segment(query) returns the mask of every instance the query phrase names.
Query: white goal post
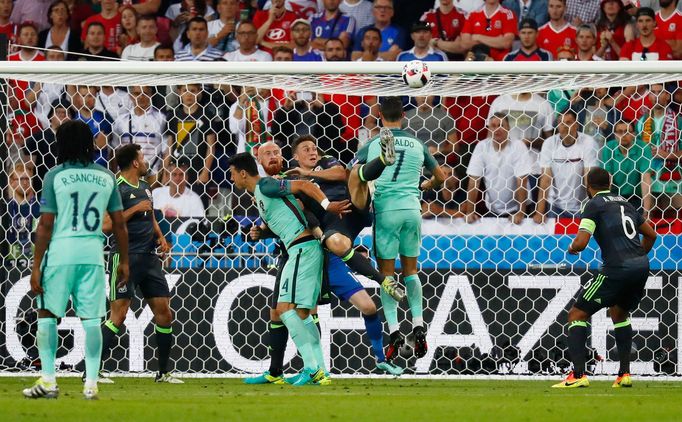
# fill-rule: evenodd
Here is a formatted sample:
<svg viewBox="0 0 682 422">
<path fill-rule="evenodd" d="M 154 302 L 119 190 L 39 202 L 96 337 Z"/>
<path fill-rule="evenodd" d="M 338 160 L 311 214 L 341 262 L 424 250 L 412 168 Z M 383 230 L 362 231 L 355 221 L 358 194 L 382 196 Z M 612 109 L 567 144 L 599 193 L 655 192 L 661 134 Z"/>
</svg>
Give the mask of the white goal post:
<svg viewBox="0 0 682 422">
<path fill-rule="evenodd" d="M 166 268 L 174 314 L 175 345 L 171 357 L 177 371 L 188 376 L 238 376 L 260 372 L 268 367 L 267 335 L 268 305 L 274 284 L 274 242 L 247 242 L 242 233 L 256 218 L 246 210 L 251 199 L 231 187 L 225 162 L 240 148 L 255 122 L 236 119 L 232 107 L 246 87 L 256 88 L 257 113 L 267 128 L 257 135 L 280 142 L 287 159 L 292 159 L 291 143 L 297 136 L 313 132 L 327 153 L 347 163 L 361 142 L 377 131 L 376 98 L 395 95 L 405 97 L 407 129 L 419 135 L 448 172 L 448 183 L 432 196 L 424 196 L 420 276 L 424 286 L 424 318 L 428 327 L 429 352 L 423 359 L 398 359 L 414 376 L 439 378 L 532 376 L 540 380 L 566 369 L 565 340 L 566 309 L 601 261 L 594 244 L 577 259 L 564 254 L 580 217 L 575 205 L 586 199 L 580 176 L 560 209 L 540 224 L 532 218 L 544 152 L 541 144 L 560 134 L 561 118 L 572 109 L 581 133 L 590 139 L 578 161 L 606 168 L 655 223 L 660 238 L 652 253 L 652 271 L 641 306 L 633 313 L 633 373 L 674 381 L 682 372 L 682 212 L 677 208 L 673 185 L 682 167 L 659 155 L 682 150 L 682 61 L 638 62 L 428 62 L 432 80 L 423 89 L 410 89 L 400 78 L 404 63 L 396 62 L 103 62 L 0 62 L 4 148 L 0 148 L 4 202 L 0 208 L 0 255 L 0 374 L 36 369 L 34 297 L 28 294 L 33 231 L 37 218 L 37 199 L 45 166 L 54 162 L 54 150 L 35 140 L 52 126 L 56 108 L 63 107 L 72 119 L 84 108 L 101 113 L 95 135 L 102 134 L 103 164 L 111 163 L 114 149 L 128 138 L 150 143 L 149 158 L 159 172 L 189 142 L 196 142 L 185 176 L 205 208 L 202 215 L 184 215 L 171 204 L 157 209 L 174 250 Z M 474 187 L 474 204 L 467 204 L 471 176 L 479 177 L 469 162 L 475 147 L 488 139 L 486 124 L 496 112 L 505 114 L 515 141 L 527 143 L 529 200 L 519 205 L 528 212 L 520 222 L 510 223 L 507 212 L 494 212 L 495 202 Z M 336 302 L 319 308 L 325 356 L 333 373 L 346 377 L 378 376 L 361 316 L 351 305 Z M 135 300 L 127 317 L 126 328 L 103 368 L 119 375 L 155 371 L 152 312 Z M 602 375 L 618 372 L 612 326 L 604 310 L 592 318 L 590 371 Z M 166 91 L 151 102 L 161 115 L 155 136 L 143 136 L 133 126 L 134 100 L 127 97 L 131 87 L 160 87 Z M 72 311 L 59 324 L 62 341 L 57 360 L 69 368 L 82 360 L 82 329 Z M 621 120 L 627 120 L 635 144 L 653 152 L 633 165 L 617 154 L 622 137 L 614 132 Z M 40 88 L 26 111 L 12 105 L 13 81 L 27 81 L 25 93 Z M 513 176 L 522 161 L 506 162 L 489 155 L 479 159 L 480 172 L 505 169 Z M 670 126 L 658 127 L 653 112 L 662 91 L 669 93 Z M 301 366 L 291 341 L 285 358 L 288 373 Z M 512 177 L 500 187 L 486 181 L 487 189 L 518 189 Z M 410 324 L 410 313 L 401 304 L 400 318 L 406 334 Z M 660 144 L 661 132 L 678 135 L 677 143 Z M 379 304 L 377 285 L 362 278 L 362 282 Z M 358 243 L 369 248 L 373 237 L 365 230 Z M 243 228 L 224 228 L 226 214 Z M 480 221 L 467 223 L 466 212 L 480 214 Z M 574 184 L 574 173 L 553 183 Z M 199 85 L 192 100 L 187 94 L 189 85 Z M 118 106 L 106 103 L 107 98 L 117 98 Z M 198 112 L 194 109 L 184 101 L 199 103 Z M 294 93 L 313 93 L 311 99 Z M 96 96 L 88 106 L 86 95 Z"/>
</svg>

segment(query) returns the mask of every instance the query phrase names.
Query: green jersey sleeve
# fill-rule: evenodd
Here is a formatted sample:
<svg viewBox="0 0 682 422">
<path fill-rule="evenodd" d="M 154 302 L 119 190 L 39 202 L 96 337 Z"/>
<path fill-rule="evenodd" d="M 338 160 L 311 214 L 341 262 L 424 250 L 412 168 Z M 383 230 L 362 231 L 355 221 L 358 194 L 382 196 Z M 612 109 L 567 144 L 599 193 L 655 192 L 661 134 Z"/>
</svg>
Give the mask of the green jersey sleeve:
<svg viewBox="0 0 682 422">
<path fill-rule="evenodd" d="M 368 154 L 370 145 L 376 137 L 367 141 L 357 152 L 355 158 L 348 163 L 347 167 L 350 171 L 354 165 L 359 164 L 365 164 L 368 160 Z"/>
<path fill-rule="evenodd" d="M 438 164 L 436 160 L 431 153 L 426 145 L 424 143 L 423 147 L 424 153 L 424 166 L 427 170 L 432 171 L 438 166 Z"/>
<path fill-rule="evenodd" d="M 47 172 L 45 176 L 40 201 L 40 213 L 49 213 L 56 214 L 58 209 L 57 204 L 56 197 L 54 189 L 54 179 L 56 172 L 53 170 Z"/>
<path fill-rule="evenodd" d="M 117 185 L 115 181 L 112 176 L 112 190 L 107 207 L 107 211 L 110 212 L 122 211 L 123 207 L 121 195 Z"/>
<path fill-rule="evenodd" d="M 265 196 L 272 198 L 281 198 L 292 193 L 291 190 L 291 180 L 280 179 L 280 180 L 270 177 L 266 177 L 260 179 L 258 183 L 261 193 Z"/>
</svg>

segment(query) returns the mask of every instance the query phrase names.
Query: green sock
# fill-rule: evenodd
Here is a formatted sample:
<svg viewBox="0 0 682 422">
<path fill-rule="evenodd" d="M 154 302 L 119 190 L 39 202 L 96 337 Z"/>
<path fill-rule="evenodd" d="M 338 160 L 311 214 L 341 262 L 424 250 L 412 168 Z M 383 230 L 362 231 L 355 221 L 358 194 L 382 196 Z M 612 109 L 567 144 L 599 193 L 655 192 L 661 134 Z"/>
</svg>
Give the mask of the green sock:
<svg viewBox="0 0 682 422">
<path fill-rule="evenodd" d="M 383 309 L 383 312 L 389 328 L 389 333 L 399 331 L 398 314 L 397 312 L 398 308 L 398 302 L 385 292 L 381 288 L 381 301 Z"/>
<path fill-rule="evenodd" d="M 95 318 L 91 319 L 83 319 L 82 323 L 85 333 L 85 354 L 86 380 L 93 382 L 97 381 L 99 374 L 102 350 L 102 334 L 100 325 L 101 323 L 101 318 Z"/>
<path fill-rule="evenodd" d="M 49 381 L 54 382 L 56 370 L 55 365 L 56 355 L 58 343 L 57 322 L 56 318 L 38 318 L 37 339 L 37 344 L 39 352 L 39 356 L 41 361 L 41 369 L 42 377 Z"/>
<path fill-rule="evenodd" d="M 407 292 L 407 297 L 413 322 L 413 327 L 418 326 L 423 326 L 423 297 L 422 286 L 418 274 L 413 274 L 404 278 Z"/>
<path fill-rule="evenodd" d="M 323 369 L 326 373 L 325 361 L 323 351 L 321 347 L 320 334 L 314 319 L 311 314 L 303 321 L 311 340 L 311 346 L 318 368 Z"/>
<path fill-rule="evenodd" d="M 280 315 L 280 318 L 287 328 L 291 337 L 295 344 L 303 360 L 305 369 L 306 369 L 312 372 L 317 370 L 316 359 L 311 347 L 311 340 L 303 321 L 298 315 L 295 310 L 292 309 Z"/>
</svg>

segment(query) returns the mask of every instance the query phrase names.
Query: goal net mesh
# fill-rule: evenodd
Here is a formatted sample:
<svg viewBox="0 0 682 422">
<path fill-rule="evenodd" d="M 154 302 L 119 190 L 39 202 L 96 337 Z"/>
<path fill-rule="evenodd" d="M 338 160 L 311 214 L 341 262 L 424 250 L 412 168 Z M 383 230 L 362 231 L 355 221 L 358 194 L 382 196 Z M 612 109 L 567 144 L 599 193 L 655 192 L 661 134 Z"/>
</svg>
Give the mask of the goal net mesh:
<svg viewBox="0 0 682 422">
<path fill-rule="evenodd" d="M 478 73 L 433 65 L 431 83 L 417 91 L 403 84 L 398 63 L 365 73 L 359 65 L 339 73 L 328 63 L 304 73 L 287 73 L 287 64 L 229 72 L 214 72 L 217 67 L 201 65 L 165 73 L 147 68 L 114 74 L 117 62 L 108 69 L 83 72 L 2 68 L 2 172 L 0 308 L 0 373 L 39 369 L 36 341 L 36 298 L 28 290 L 42 179 L 55 160 L 54 130 L 66 119 L 82 119 L 91 127 L 98 152 L 96 160 L 116 172 L 113 150 L 122 144 L 138 143 L 159 182 L 152 192 L 157 219 L 173 250 L 164 265 L 172 297 L 174 344 L 170 361 L 177 372 L 202 376 L 258 373 L 269 368 L 268 335 L 269 307 L 279 252 L 273 240 L 250 242 L 246 234 L 259 217 L 249 194 L 235 189 L 229 179 L 228 158 L 240 151 L 256 151 L 261 143 L 272 140 L 280 145 L 289 166 L 294 166 L 291 144 L 299 135 L 314 135 L 321 152 L 347 164 L 362 144 L 379 132 L 378 104 L 382 96 L 400 95 L 405 103 L 405 130 L 421 139 L 448 175 L 443 188 L 422 195 L 422 242 L 419 264 L 429 351 L 419 360 L 407 348 L 395 362 L 417 375 L 550 375 L 564 372 L 569 365 L 565 338 L 567 311 L 577 293 L 596 273 L 601 258 L 594 242 L 577 258 L 566 253 L 587 197 L 582 175 L 591 167 L 603 167 L 612 174 L 615 189 L 648 217 L 660 235 L 650 256 L 652 270 L 643 299 L 631 317 L 634 333 L 632 373 L 670 377 L 682 372 L 682 324 L 680 275 L 682 220 L 682 114 L 682 73 L 624 72 L 614 63 L 608 73 L 557 72 L 559 63 L 532 71 L 488 68 Z M 331 373 L 351 376 L 378 375 L 361 314 L 350 305 L 335 299 L 318 309 L 324 351 Z M 103 363 L 103 369 L 120 375 L 156 371 L 153 313 L 137 292 L 115 346 Z M 595 374 L 613 374 L 618 370 L 613 327 L 605 310 L 592 316 L 587 367 Z M 59 322 L 58 366 L 65 371 L 82 371 L 84 332 L 72 309 Z M 298 370 L 302 364 L 290 340 L 285 357 L 287 372 Z M 371 230 L 364 230 L 355 245 L 361 253 L 371 251 Z M 403 334 L 411 333 L 411 317 L 406 302 L 399 313 Z M 380 308 L 378 285 L 361 277 L 361 281 Z M 518 201 L 521 190 L 528 193 L 526 201 Z"/>
</svg>

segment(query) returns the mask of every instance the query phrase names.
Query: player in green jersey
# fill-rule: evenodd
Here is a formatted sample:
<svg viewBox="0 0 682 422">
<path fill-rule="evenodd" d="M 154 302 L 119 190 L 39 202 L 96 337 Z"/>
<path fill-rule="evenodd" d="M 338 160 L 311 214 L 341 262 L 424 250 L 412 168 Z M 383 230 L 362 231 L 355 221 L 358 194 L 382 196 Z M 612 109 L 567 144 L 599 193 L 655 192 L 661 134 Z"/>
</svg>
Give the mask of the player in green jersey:
<svg viewBox="0 0 682 422">
<path fill-rule="evenodd" d="M 366 196 L 367 182 L 373 180 L 375 189 L 373 201 L 374 211 L 373 244 L 380 271 L 386 276 L 393 276 L 395 272 L 395 259 L 400 256 L 403 280 L 406 286 L 408 301 L 412 318 L 415 343 L 414 351 L 417 357 L 423 357 L 427 352 L 426 332 L 423 320 L 422 287 L 418 275 L 417 264 L 421 243 L 421 220 L 420 188 L 424 190 L 437 188 L 445 181 L 445 174 L 422 141 L 401 130 L 404 115 L 402 102 L 399 97 L 384 97 L 380 105 L 382 127 L 379 136 L 372 138 L 360 149 L 351 165 L 352 169 L 349 182 L 353 204 L 359 207 Z M 391 340 L 386 352 L 386 357 L 389 362 L 397 356 L 398 349 L 404 343 L 397 315 L 398 302 L 382 291 L 381 300 L 391 336 Z M 423 168 L 432 174 L 431 178 L 420 184 Z"/>
<path fill-rule="evenodd" d="M 55 376 L 55 362 L 58 343 L 57 318 L 64 317 L 70 297 L 77 316 L 81 318 L 85 334 L 85 348 L 86 378 L 83 394 L 86 399 L 96 399 L 98 391 L 97 383 L 102 345 L 100 322 L 105 313 L 106 299 L 102 224 L 105 212 L 110 213 L 120 255 L 120 262 L 117 273 L 118 287 L 125 285 L 128 278 L 128 239 L 121 202 L 114 175 L 106 169 L 92 162 L 94 147 L 91 130 L 84 122 L 72 121 L 63 124 L 57 131 L 58 164 L 45 175 L 41 202 L 41 217 L 37 228 L 34 260 L 31 278 L 31 290 L 38 295 L 38 322 L 37 343 L 42 366 L 41 376 L 32 387 L 22 390 L 26 398 L 57 398 L 59 391 Z"/>
<path fill-rule="evenodd" d="M 317 382 L 326 378 L 323 366 L 320 336 L 310 312 L 317 304 L 321 288 L 324 256 L 321 245 L 310 230 L 302 209 L 293 195 L 302 193 L 317 201 L 326 211 L 338 214 L 346 213 L 350 205 L 348 201 L 330 202 L 318 187 L 311 182 L 300 180 L 296 181 L 259 176 L 256 160 L 250 153 L 241 153 L 232 157 L 230 163 L 231 179 L 237 188 L 244 189 L 253 194 L 261 217 L 273 233 L 280 238 L 288 253 L 288 258 L 283 267 L 279 286 L 276 310 L 289 333 L 304 361 L 304 369 L 292 384 L 297 385 L 304 385 Z"/>
</svg>

